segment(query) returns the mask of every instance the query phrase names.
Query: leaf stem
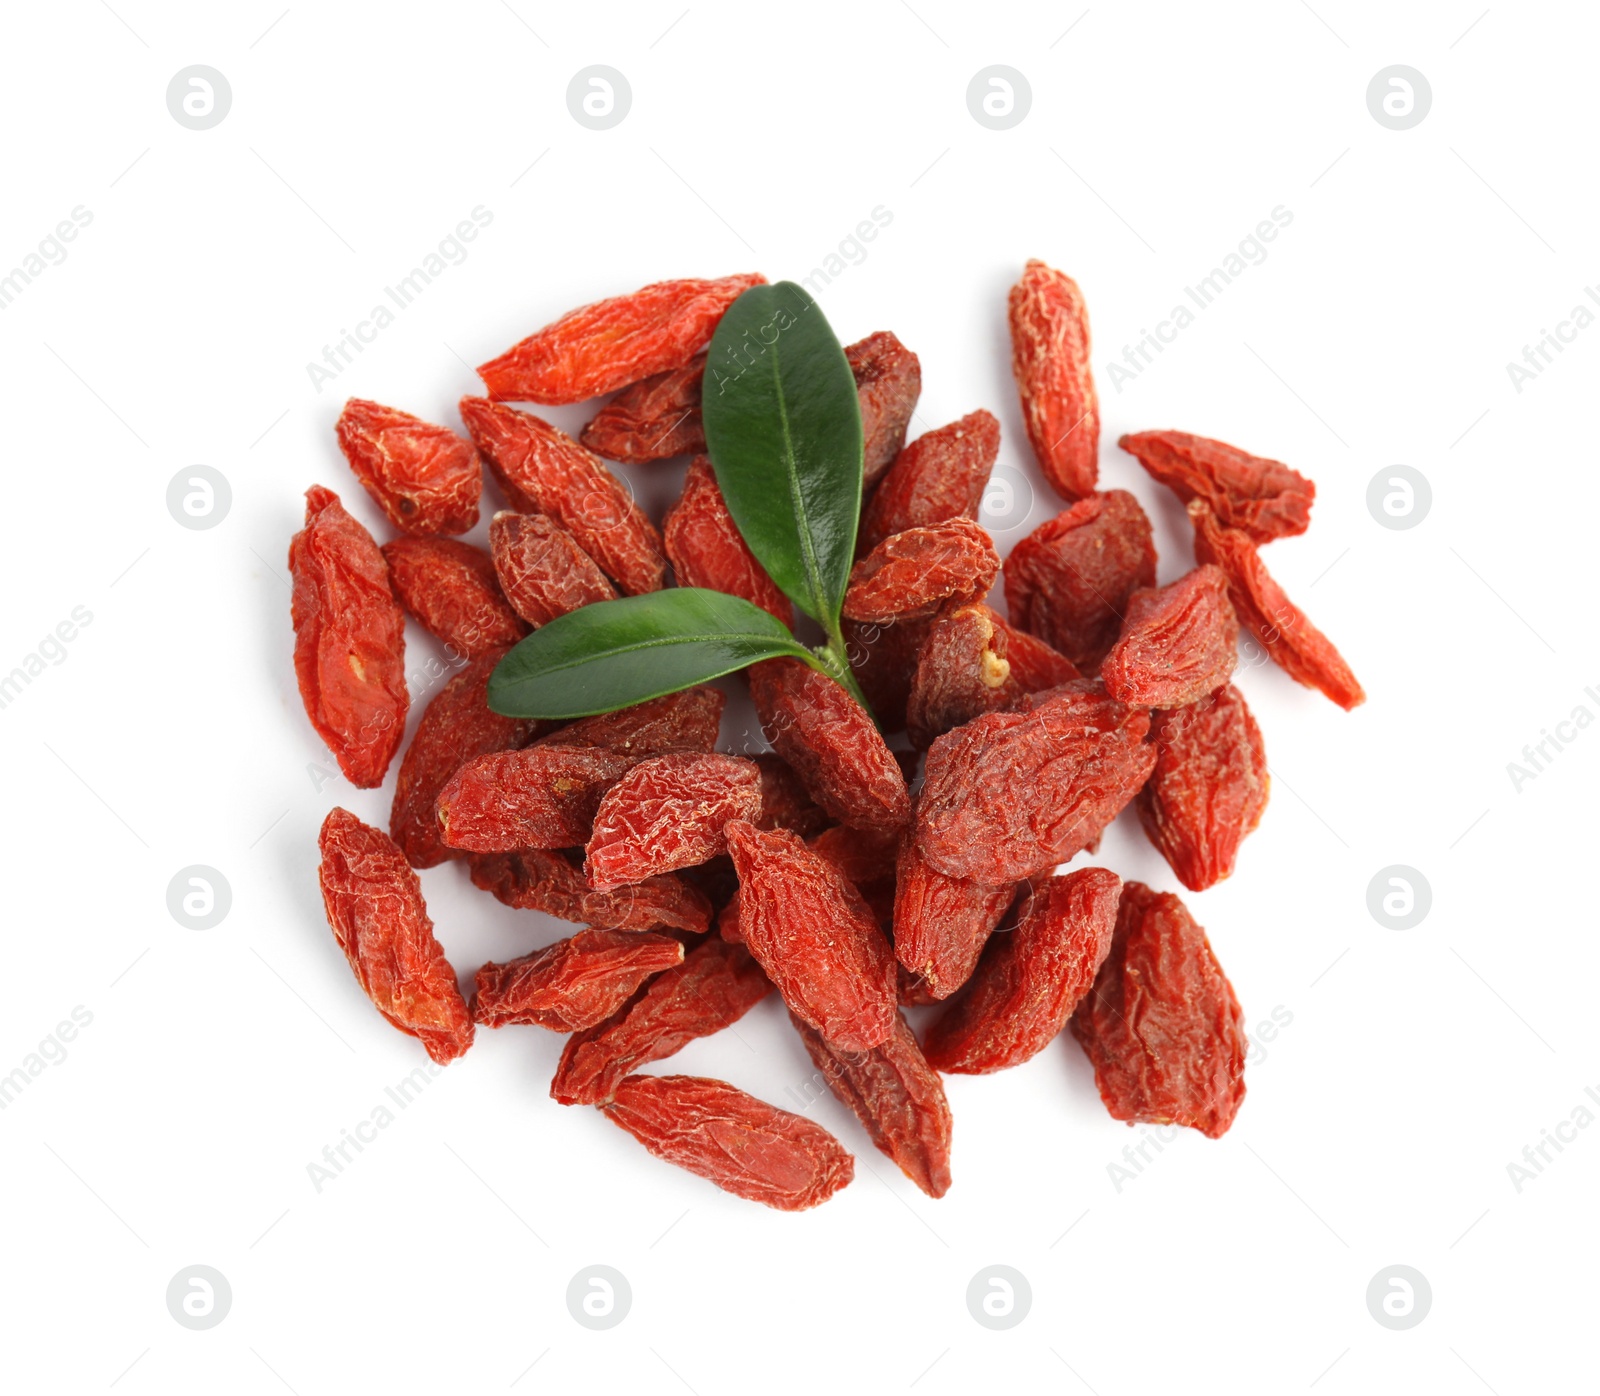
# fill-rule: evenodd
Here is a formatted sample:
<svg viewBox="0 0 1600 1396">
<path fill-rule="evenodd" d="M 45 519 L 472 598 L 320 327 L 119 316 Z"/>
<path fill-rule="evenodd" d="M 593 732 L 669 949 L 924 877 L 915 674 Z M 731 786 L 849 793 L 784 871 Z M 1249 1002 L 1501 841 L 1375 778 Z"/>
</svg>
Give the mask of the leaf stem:
<svg viewBox="0 0 1600 1396">
<path fill-rule="evenodd" d="M 839 626 L 828 628 L 828 644 L 821 647 L 816 651 L 826 672 L 844 687 L 876 724 L 876 718 L 854 674 L 847 646 Z"/>
</svg>

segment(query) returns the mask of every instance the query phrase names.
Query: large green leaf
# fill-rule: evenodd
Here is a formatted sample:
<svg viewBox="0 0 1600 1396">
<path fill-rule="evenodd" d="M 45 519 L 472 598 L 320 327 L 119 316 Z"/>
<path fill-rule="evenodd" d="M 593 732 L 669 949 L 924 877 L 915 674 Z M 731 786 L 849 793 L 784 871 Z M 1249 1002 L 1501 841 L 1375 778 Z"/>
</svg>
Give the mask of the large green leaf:
<svg viewBox="0 0 1600 1396">
<path fill-rule="evenodd" d="M 707 445 L 721 491 L 745 542 L 781 589 L 834 636 L 853 558 L 862 491 L 863 439 L 856 385 L 844 352 L 815 300 L 797 284 L 788 281 L 751 288 L 739 296 L 720 321 L 710 347 L 703 384 L 703 414 Z"/>
<path fill-rule="evenodd" d="M 526 718 L 569 719 L 612 711 L 719 677 L 769 657 L 792 656 L 818 667 L 816 659 L 769 613 L 740 598 L 701 588 L 677 588 L 588 605 L 551 621 L 520 642 L 498 663 L 486 689 L 490 708 L 503 715 Z"/>
</svg>

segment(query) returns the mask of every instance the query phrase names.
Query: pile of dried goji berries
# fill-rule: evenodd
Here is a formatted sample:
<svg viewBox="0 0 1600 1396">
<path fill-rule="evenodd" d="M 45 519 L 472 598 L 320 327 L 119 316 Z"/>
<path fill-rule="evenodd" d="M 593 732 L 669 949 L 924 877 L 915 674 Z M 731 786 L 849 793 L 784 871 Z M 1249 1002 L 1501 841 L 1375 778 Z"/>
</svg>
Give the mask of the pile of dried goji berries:
<svg viewBox="0 0 1600 1396">
<path fill-rule="evenodd" d="M 407 615 L 440 641 L 461 667 L 425 709 L 399 767 L 388 834 L 336 808 L 321 828 L 322 889 L 332 929 L 377 1009 L 442 1064 L 467 1051 L 477 1025 L 530 1024 L 569 1035 L 550 1093 L 560 1103 L 595 1105 L 652 1151 L 740 1195 L 788 1210 L 816 1205 L 852 1179 L 852 1156 L 823 1128 L 719 1081 L 638 1071 L 735 1022 L 776 988 L 817 1068 L 881 1150 L 932 1197 L 949 1188 L 951 1119 L 939 1073 L 989 1073 L 1029 1060 L 1070 1025 L 1113 1117 L 1225 1133 L 1241 1104 L 1246 1041 L 1239 1006 L 1202 930 L 1179 899 L 1095 867 L 1057 876 L 1129 803 L 1184 887 L 1198 891 L 1229 875 L 1269 793 L 1261 734 L 1232 678 L 1241 623 L 1288 674 L 1348 709 L 1365 696 L 1346 663 L 1266 573 L 1259 546 L 1306 530 L 1315 487 L 1290 467 L 1184 432 L 1125 435 L 1120 445 L 1188 505 L 1198 567 L 1159 587 L 1150 523 L 1132 493 L 1097 490 L 1099 426 L 1083 297 L 1070 278 L 1032 261 L 1009 297 L 1013 365 L 1029 439 L 1048 483 L 1070 505 L 1001 557 L 975 517 L 999 448 L 999 423 L 984 410 L 905 443 L 921 366 L 893 334 L 877 333 L 845 349 L 860 406 L 864 503 L 842 619 L 867 711 L 837 679 L 795 658 L 764 659 L 745 675 L 772 751 L 750 758 L 716 751 L 724 694 L 704 684 L 571 722 L 503 716 L 488 705 L 489 677 L 513 645 L 578 608 L 656 592 L 674 580 L 747 600 L 788 626 L 794 609 L 735 526 L 710 458 L 697 454 L 659 531 L 599 456 L 636 464 L 704 451 L 705 350 L 723 314 L 760 276 L 662 283 L 570 313 L 479 370 L 490 395 L 461 401 L 470 440 L 386 406 L 352 399 L 337 423 L 345 458 L 399 535 L 381 547 L 325 487 L 308 490 L 305 526 L 290 545 L 296 673 L 309 717 L 355 786 L 379 786 L 408 726 L 402 626 Z M 432 931 L 416 872 L 455 858 L 499 901 L 582 924 L 584 930 L 508 963 L 481 966 L 470 1004 Z M 576 439 L 504 401 L 567 404 L 615 392 Z M 485 460 L 509 507 L 491 520 L 488 553 L 456 539 L 477 523 Z M 982 602 L 1002 575 L 1007 618 Z M 919 1042 L 901 1008 L 927 1016 Z"/>
</svg>

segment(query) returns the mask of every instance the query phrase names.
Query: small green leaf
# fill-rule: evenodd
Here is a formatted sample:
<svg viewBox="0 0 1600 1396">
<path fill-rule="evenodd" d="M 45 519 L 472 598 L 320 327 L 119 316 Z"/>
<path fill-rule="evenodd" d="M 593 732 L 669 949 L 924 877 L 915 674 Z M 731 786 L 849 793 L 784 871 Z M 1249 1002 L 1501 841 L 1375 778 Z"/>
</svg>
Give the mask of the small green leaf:
<svg viewBox="0 0 1600 1396">
<path fill-rule="evenodd" d="M 702 588 L 678 588 L 587 605 L 551 621 L 517 644 L 497 665 L 486 689 L 490 708 L 502 715 L 525 718 L 569 719 L 612 711 L 693 686 L 775 656 L 792 656 L 820 668 L 817 661 L 776 618 L 745 600 Z"/>
<path fill-rule="evenodd" d="M 710 346 L 702 393 L 703 415 L 709 455 L 729 511 L 752 552 L 782 590 L 833 636 L 852 563 L 862 494 L 863 438 L 857 389 L 845 354 L 816 301 L 793 281 L 753 287 L 741 294 L 721 319 Z"/>
</svg>

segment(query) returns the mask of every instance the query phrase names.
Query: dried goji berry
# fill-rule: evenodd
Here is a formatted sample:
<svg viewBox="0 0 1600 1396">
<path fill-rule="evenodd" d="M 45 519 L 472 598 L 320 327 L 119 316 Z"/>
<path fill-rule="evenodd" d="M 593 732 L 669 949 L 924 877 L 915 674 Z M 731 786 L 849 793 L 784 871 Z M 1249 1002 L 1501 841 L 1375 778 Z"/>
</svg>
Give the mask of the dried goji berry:
<svg viewBox="0 0 1600 1396">
<path fill-rule="evenodd" d="M 808 839 L 807 846 L 827 861 L 864 895 L 886 883 L 892 893 L 897 873 L 898 835 L 835 825 Z"/>
<path fill-rule="evenodd" d="M 581 443 L 602 457 L 632 464 L 641 464 L 706 449 L 701 409 L 701 387 L 707 359 L 702 354 L 683 366 L 639 381 L 624 389 L 596 414 L 579 434 Z"/>
<path fill-rule="evenodd" d="M 426 707 L 399 767 L 390 819 L 390 833 L 413 868 L 433 867 L 451 857 L 453 851 L 440 842 L 435 810 L 438 795 L 456 770 L 469 760 L 487 753 L 521 747 L 538 723 L 502 716 L 488 708 L 486 697 L 487 680 L 505 651 L 495 650 L 479 657 L 450 679 Z"/>
<path fill-rule="evenodd" d="M 392 839 L 337 807 L 328 814 L 321 828 L 319 877 L 328 921 L 362 989 L 392 1026 L 421 1040 L 430 1057 L 441 1065 L 461 1056 L 473 1042 L 474 1027 L 451 967 L 436 939 L 417 877 Z"/>
<path fill-rule="evenodd" d="M 1220 441 L 1174 431 L 1153 431 L 1122 436 L 1118 445 L 1136 457 L 1151 476 L 1172 489 L 1185 503 L 1196 498 L 1204 499 L 1224 526 L 1240 529 L 1257 544 L 1306 532 L 1315 495 L 1314 483 L 1279 461 L 1254 456 Z"/>
<path fill-rule="evenodd" d="M 822 1203 L 853 1179 L 854 1159 L 829 1132 L 802 1117 L 767 1104 L 721 1081 L 685 1076 L 634 1076 L 620 1082 L 612 1099 L 600 1107 L 609 1118 L 639 1140 L 652 1154 L 707 1179 L 727 1192 L 785 1211 L 804 1210 Z"/>
<path fill-rule="evenodd" d="M 625 593 L 638 594 L 658 590 L 663 585 L 665 566 L 660 535 L 620 480 L 591 452 L 540 418 L 484 399 L 467 397 L 460 402 L 461 415 L 513 507 L 520 512 L 545 514 L 568 531 L 578 544 Z"/>
<path fill-rule="evenodd" d="M 791 1019 L 816 1067 L 834 1094 L 854 1112 L 876 1147 L 894 1162 L 913 1183 L 932 1198 L 942 1197 L 949 1189 L 952 1118 L 942 1081 L 925 1059 L 909 1027 L 898 1013 L 889 1038 L 869 1052 L 843 1052 L 832 1046 L 808 1024 L 791 1014 Z"/>
<path fill-rule="evenodd" d="M 940 1002 L 926 982 L 906 969 L 901 965 L 898 970 L 898 1002 L 901 1007 L 927 1007 Z"/>
<path fill-rule="evenodd" d="M 1132 882 L 1124 885 L 1112 946 L 1091 990 L 1071 1018 L 1071 1028 L 1093 1064 L 1098 1090 L 1113 1118 L 1134 1123 L 1182 1124 L 1217 1139 L 1231 1126 L 1245 1093 L 1243 1074 L 1248 1044 L 1239 1003 L 1203 932 L 1178 897 Z"/>
<path fill-rule="evenodd" d="M 920 360 L 890 332 L 878 332 L 844 348 L 846 356 L 857 383 L 864 442 L 864 483 L 870 487 L 887 470 L 904 445 L 907 427 L 921 392 Z"/>
<path fill-rule="evenodd" d="M 648 759 L 631 768 L 605 795 L 596 814 L 587 848 L 586 871 L 591 886 L 604 892 L 651 876 L 702 863 L 726 850 L 725 827 L 731 819 L 756 820 L 761 810 L 759 767 L 744 758 L 716 753 L 681 753 Z"/>
<path fill-rule="evenodd" d="M 1105 869 L 1087 868 L 1066 876 L 1049 878 L 1036 886 L 1017 930 L 990 940 L 965 991 L 928 1028 L 924 1044 L 928 1062 L 942 1072 L 977 1074 L 993 1072 L 1021 1064 L 1039 1053 L 1061 1032 L 1077 1004 L 1090 989 L 1109 950 L 1117 918 L 1120 878 Z"/>
<path fill-rule="evenodd" d="M 713 938 L 692 949 L 681 964 L 656 976 L 604 1022 L 574 1035 L 566 1044 L 551 1089 L 551 1097 L 563 1104 L 593 1104 L 610 1098 L 623 1079 L 645 1064 L 672 1056 L 689 1042 L 731 1026 L 771 992 L 773 986 L 745 948 Z"/>
<path fill-rule="evenodd" d="M 1257 827 L 1268 800 L 1270 780 L 1260 731 L 1239 690 L 1230 684 L 1189 706 L 1152 713 L 1150 744 L 1158 753 L 1153 773 L 1139 796 L 1138 812 L 1146 833 L 1188 890 L 1204 890 L 1232 874 L 1241 841 Z"/>
<path fill-rule="evenodd" d="M 378 786 L 403 737 L 409 702 L 404 665 L 404 618 L 391 590 L 388 563 L 367 530 L 345 511 L 334 492 L 315 485 L 306 492 L 306 525 L 290 542 L 288 564 L 293 580 L 291 611 L 295 636 L 294 667 L 306 713 L 351 783 L 364 789 Z"/>
<path fill-rule="evenodd" d="M 673 874 L 662 874 L 611 892 L 598 892 L 588 887 L 575 851 L 523 849 L 512 852 L 474 856 L 470 863 L 472 881 L 508 906 L 539 911 L 564 920 L 624 931 L 677 930 L 701 934 L 710 927 L 713 907 L 701 891 Z"/>
<path fill-rule="evenodd" d="M 726 698 L 721 691 L 702 685 L 611 712 L 578 720 L 540 739 L 540 745 L 596 746 L 638 761 L 679 752 L 710 752 L 715 748 Z"/>
<path fill-rule="evenodd" d="M 906 838 L 900 850 L 893 916 L 893 945 L 898 962 L 925 986 L 929 1002 L 947 998 L 968 980 L 990 935 L 997 929 L 1014 899 L 1015 887 L 1011 882 L 987 883 L 944 875 L 919 855 L 913 838 Z"/>
<path fill-rule="evenodd" d="M 1195 555 L 1198 562 L 1218 565 L 1228 578 L 1230 600 L 1238 617 L 1282 669 L 1300 684 L 1317 689 L 1347 711 L 1366 701 L 1364 691 L 1338 650 L 1299 610 L 1269 574 L 1255 546 L 1244 532 L 1222 527 L 1205 503 L 1197 499 L 1187 507 L 1195 530 Z"/>
<path fill-rule="evenodd" d="M 1021 711 L 989 713 L 937 739 L 929 750 L 924 785 L 917 804 L 915 830 L 918 852 L 938 870 L 952 876 L 992 882 L 1016 882 L 1042 867 L 1065 861 L 1090 844 L 1134 797 L 1151 771 L 1156 755 L 1144 742 L 1149 726 L 1149 712 L 1112 700 L 1097 681 L 1079 680 L 1024 701 Z"/>
<path fill-rule="evenodd" d="M 886 833 L 902 827 L 910 817 L 910 801 L 902 773 L 871 719 L 838 683 L 800 661 L 782 657 L 757 664 L 748 671 L 752 695 L 765 732 L 775 751 L 793 767 L 816 802 L 841 822 L 858 828 Z"/>
<path fill-rule="evenodd" d="M 1015 627 L 991 611 L 989 615 L 997 633 L 1005 636 L 1004 654 L 1010 666 L 1012 680 L 1023 693 L 1040 692 L 1066 683 L 1081 676 L 1076 665 L 1045 642 L 1027 631 Z"/>
<path fill-rule="evenodd" d="M 858 550 L 866 552 L 891 535 L 913 528 L 930 526 L 955 517 L 977 518 L 987 482 L 1000 450 L 1000 426 L 995 416 L 981 409 L 953 423 L 928 432 L 906 445 L 898 454 L 865 508 Z"/>
<path fill-rule="evenodd" d="M 933 615 L 942 601 L 971 602 L 987 594 L 999 572 L 1000 560 L 988 532 L 970 518 L 958 517 L 931 526 L 914 528 L 889 536 L 853 567 L 842 613 L 851 621 L 871 623 Z"/>
<path fill-rule="evenodd" d="M 788 831 L 764 832 L 741 820 L 727 826 L 728 845 L 739 877 L 738 919 L 744 941 L 791 1009 L 842 1050 L 865 1050 L 880 1044 L 891 1030 L 895 1007 L 895 962 L 883 933 L 856 889 L 830 864 Z"/>
<path fill-rule="evenodd" d="M 805 837 L 820 831 L 829 822 L 826 813 L 812 801 L 798 775 L 782 758 L 773 753 L 762 753 L 753 758 L 759 770 L 761 803 L 760 813 L 753 821 L 762 831 L 783 828 Z"/>
<path fill-rule="evenodd" d="M 1030 260 L 1008 298 L 1013 374 L 1019 390 L 1025 427 L 1036 458 L 1051 486 L 1065 499 L 1076 500 L 1094 493 L 1098 473 L 1099 407 L 1090 364 L 1090 337 L 1087 311 L 1081 290 L 1072 279 L 1037 260 Z"/>
<path fill-rule="evenodd" d="M 448 780 L 437 801 L 440 838 L 447 846 L 473 852 L 497 852 L 531 848 L 567 848 L 586 844 L 596 810 L 605 793 L 633 764 L 630 759 L 598 747 L 536 744 L 523 750 L 493 753 L 468 761 Z"/>
<path fill-rule="evenodd" d="M 1134 496 L 1125 491 L 1115 490 L 1086 497 L 1016 543 L 1004 567 L 1005 595 L 1012 622 L 1051 645 L 1086 673 L 1092 673 L 1118 636 L 1128 597 L 1137 589 L 1156 585 L 1156 556 L 1150 523 Z"/>
<path fill-rule="evenodd" d="M 445 427 L 430 424 L 405 412 L 367 400 L 352 398 L 346 403 L 336 425 L 337 440 L 353 472 L 393 525 L 411 535 L 462 534 L 476 525 L 482 482 L 481 464 L 474 446 Z"/>
<path fill-rule="evenodd" d="M 574 1032 L 592 1027 L 616 1012 L 650 976 L 680 964 L 684 957 L 683 944 L 672 936 L 587 929 L 508 963 L 487 963 L 478 970 L 470 1010 L 476 1024 L 491 1027 L 528 1023 L 560 1032 Z"/>
<path fill-rule="evenodd" d="M 741 535 L 720 492 L 710 460 L 702 455 L 690 463 L 681 496 L 663 520 L 664 549 L 674 568 L 679 585 L 708 588 L 745 599 L 767 611 L 787 626 L 793 623 L 793 605 L 758 562 Z"/>
<path fill-rule="evenodd" d="M 614 599 L 618 595 L 595 562 L 562 527 L 544 515 L 498 511 L 490 523 L 489 538 L 494 568 L 501 588 L 519 616 L 535 628 L 590 603 Z"/>
<path fill-rule="evenodd" d="M 705 349 L 722 315 L 743 291 L 767 280 L 757 272 L 716 279 L 687 279 L 654 283 L 630 294 L 604 300 L 573 310 L 477 369 L 491 399 L 563 404 L 596 397 L 661 372 L 680 367 Z"/>
<path fill-rule="evenodd" d="M 1156 708 L 1173 708 L 1192 703 L 1225 684 L 1236 666 L 1239 624 L 1228 598 L 1228 580 L 1220 568 L 1203 564 L 1164 588 L 1137 590 L 1129 600 L 1121 636 L 1102 662 L 1100 675 L 1109 693 L 1123 702 Z"/>
<path fill-rule="evenodd" d="M 407 613 L 454 654 L 470 659 L 508 647 L 528 633 L 528 628 L 502 593 L 491 558 L 480 549 L 459 540 L 444 538 L 400 538 L 383 545 L 382 551 L 388 563 L 393 590 Z"/>
<path fill-rule="evenodd" d="M 900 619 L 887 624 L 844 622 L 843 632 L 853 672 L 882 731 L 895 732 L 906 727 L 908 698 L 918 655 L 932 623 L 931 617 L 912 619 Z"/>
</svg>

